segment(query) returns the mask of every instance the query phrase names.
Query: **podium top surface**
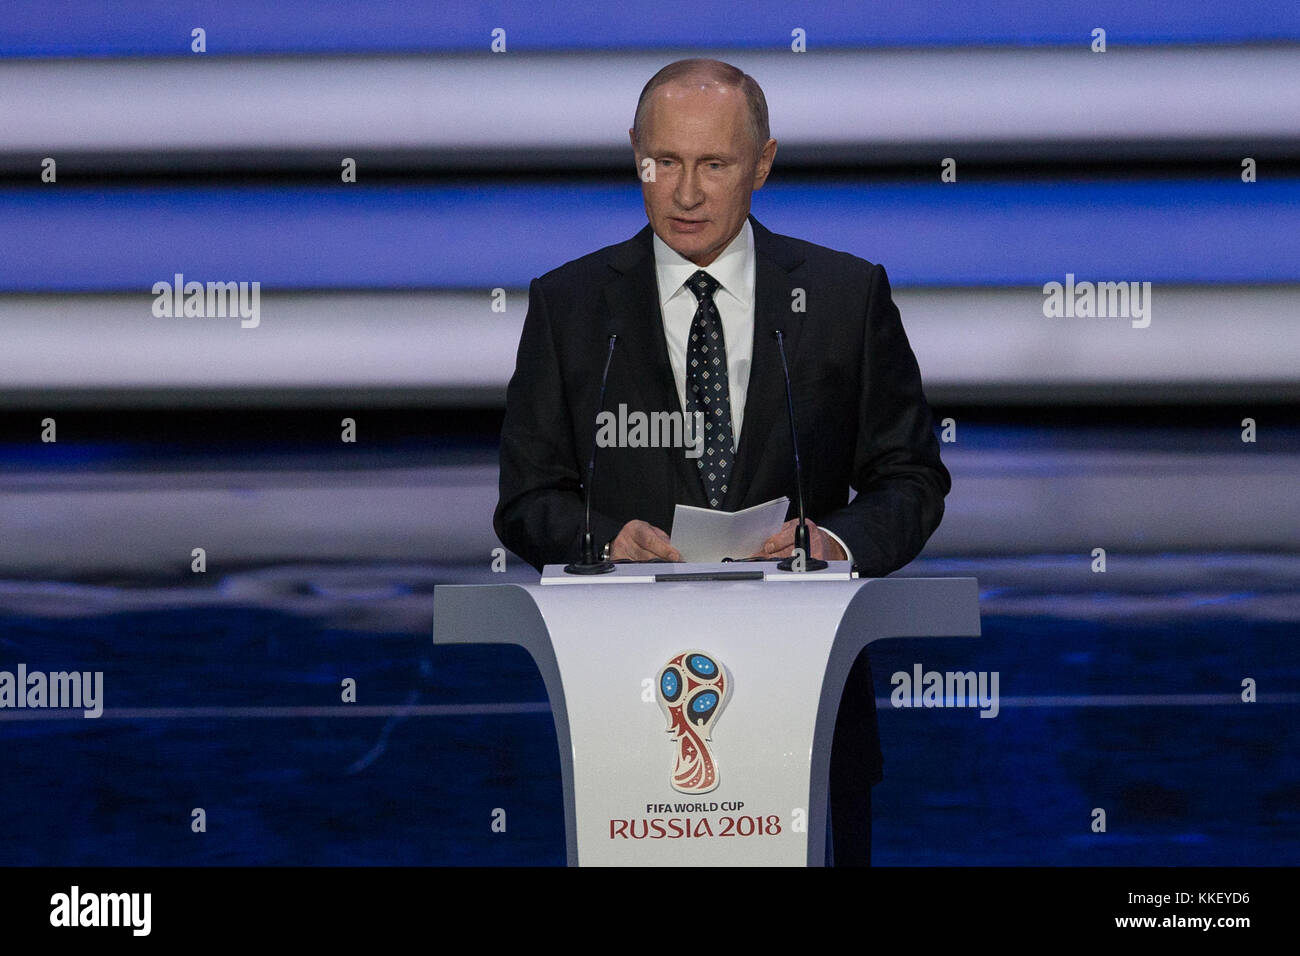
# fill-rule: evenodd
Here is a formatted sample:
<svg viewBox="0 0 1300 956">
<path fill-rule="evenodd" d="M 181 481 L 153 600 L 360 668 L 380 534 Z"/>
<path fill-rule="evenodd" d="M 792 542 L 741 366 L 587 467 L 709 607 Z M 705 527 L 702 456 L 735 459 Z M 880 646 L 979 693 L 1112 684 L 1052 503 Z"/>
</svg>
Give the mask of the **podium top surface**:
<svg viewBox="0 0 1300 956">
<path fill-rule="evenodd" d="M 803 572 L 783 571 L 773 562 L 679 563 L 670 562 L 616 563 L 612 572 L 587 575 L 566 573 L 562 564 L 545 565 L 540 583 L 544 585 L 595 584 L 637 584 L 678 583 L 694 581 L 722 582 L 733 581 L 847 581 L 856 578 L 849 561 L 831 561 L 824 570 Z"/>
</svg>

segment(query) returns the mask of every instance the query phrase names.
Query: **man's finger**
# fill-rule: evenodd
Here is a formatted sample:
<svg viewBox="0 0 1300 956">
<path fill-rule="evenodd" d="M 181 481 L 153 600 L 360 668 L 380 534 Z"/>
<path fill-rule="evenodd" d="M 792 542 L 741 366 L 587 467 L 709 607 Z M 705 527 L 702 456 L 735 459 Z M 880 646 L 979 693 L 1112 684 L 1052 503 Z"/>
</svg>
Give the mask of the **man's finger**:
<svg viewBox="0 0 1300 956">
<path fill-rule="evenodd" d="M 637 562 L 649 560 L 659 556 L 637 541 L 629 537 L 611 549 L 613 557 Z"/>
<path fill-rule="evenodd" d="M 644 557 L 655 558 L 661 558 L 672 561 L 680 561 L 680 554 L 671 544 L 667 535 L 659 529 L 647 523 L 634 529 L 634 542 L 644 553 Z"/>
<path fill-rule="evenodd" d="M 639 561 L 645 561 L 654 559 L 660 557 L 657 553 L 639 544 L 634 546 L 635 549 L 634 560 Z"/>
<path fill-rule="evenodd" d="M 780 551 L 784 548 L 789 548 L 793 546 L 793 540 L 792 536 L 785 536 L 779 533 L 766 540 L 757 554 L 751 556 L 756 557 L 768 557 L 779 556 Z"/>
<path fill-rule="evenodd" d="M 670 537 L 667 533 L 655 526 L 649 525 L 650 529 L 660 538 L 665 549 L 661 555 L 668 560 L 678 562 L 682 560 L 680 552 L 671 543 Z"/>
<path fill-rule="evenodd" d="M 798 523 L 797 519 L 792 519 L 784 525 L 780 531 L 764 542 L 759 556 L 776 557 L 788 557 L 793 554 L 796 528 Z M 808 521 L 811 557 L 826 558 L 824 552 L 828 546 L 824 540 L 825 532 L 820 531 L 813 521 Z"/>
<path fill-rule="evenodd" d="M 797 521 L 793 519 L 784 524 L 781 529 L 764 543 L 764 550 L 771 555 L 784 548 L 793 546 Z"/>
</svg>

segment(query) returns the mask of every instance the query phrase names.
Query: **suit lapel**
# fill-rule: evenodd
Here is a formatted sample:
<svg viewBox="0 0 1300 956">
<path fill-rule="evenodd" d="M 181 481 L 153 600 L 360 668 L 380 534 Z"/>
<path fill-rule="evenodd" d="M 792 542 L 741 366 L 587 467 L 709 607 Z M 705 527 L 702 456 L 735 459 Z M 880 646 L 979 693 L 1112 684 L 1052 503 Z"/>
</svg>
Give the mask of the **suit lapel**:
<svg viewBox="0 0 1300 956">
<path fill-rule="evenodd" d="M 789 444 L 787 440 L 773 441 L 777 428 L 783 436 L 788 429 L 784 380 L 775 334 L 776 329 L 782 330 L 788 364 L 793 366 L 804 314 L 792 311 L 794 282 L 790 274 L 803 259 L 797 249 L 766 229 L 751 216 L 755 245 L 755 320 L 751 367 L 746 397 L 744 419 L 734 467 L 724 508 L 733 511 L 761 503 L 761 495 L 755 488 L 754 480 L 767 453 L 782 454 Z"/>
<path fill-rule="evenodd" d="M 633 407 L 648 413 L 663 410 L 683 414 L 667 350 L 654 263 L 651 226 L 647 225 L 636 237 L 618 248 L 609 263 L 621 275 L 604 288 L 607 306 L 619 338 L 617 365 L 632 370 L 627 377 L 629 391 L 639 399 Z M 666 495 L 694 506 L 707 507 L 695 459 L 688 459 L 681 449 L 663 449 L 661 453 L 671 458 L 676 487 L 663 490 Z"/>
<path fill-rule="evenodd" d="M 755 245 L 755 323 L 751 365 L 742 430 L 724 509 L 733 511 L 762 502 L 753 482 L 768 454 L 788 455 L 785 387 L 774 331 L 782 329 L 788 363 L 793 367 L 804 314 L 791 311 L 795 283 L 790 274 L 804 260 L 799 248 L 767 230 L 751 216 Z M 655 271 L 651 228 L 648 224 L 637 236 L 616 248 L 608 263 L 619 275 L 603 289 L 613 328 L 619 336 L 614 368 L 624 370 L 620 377 L 643 411 L 670 410 L 682 413 L 665 340 Z M 685 504 L 708 507 L 695 459 L 687 458 L 680 449 L 664 449 L 671 458 L 676 488 L 664 490 Z"/>
</svg>

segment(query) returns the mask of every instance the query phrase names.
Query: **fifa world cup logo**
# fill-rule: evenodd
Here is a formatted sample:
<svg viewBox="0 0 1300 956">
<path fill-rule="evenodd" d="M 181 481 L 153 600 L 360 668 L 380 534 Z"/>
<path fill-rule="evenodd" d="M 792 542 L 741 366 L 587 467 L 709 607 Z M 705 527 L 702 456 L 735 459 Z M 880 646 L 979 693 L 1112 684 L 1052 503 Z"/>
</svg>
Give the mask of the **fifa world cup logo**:
<svg viewBox="0 0 1300 956">
<path fill-rule="evenodd" d="M 658 701 L 668 720 L 667 731 L 673 735 L 676 751 L 670 783 L 676 791 L 689 794 L 707 793 L 719 785 L 717 763 L 708 746 L 712 728 L 727 699 L 730 680 L 723 667 L 714 657 L 697 650 L 688 650 L 674 656 L 660 671 L 657 684 Z"/>
</svg>

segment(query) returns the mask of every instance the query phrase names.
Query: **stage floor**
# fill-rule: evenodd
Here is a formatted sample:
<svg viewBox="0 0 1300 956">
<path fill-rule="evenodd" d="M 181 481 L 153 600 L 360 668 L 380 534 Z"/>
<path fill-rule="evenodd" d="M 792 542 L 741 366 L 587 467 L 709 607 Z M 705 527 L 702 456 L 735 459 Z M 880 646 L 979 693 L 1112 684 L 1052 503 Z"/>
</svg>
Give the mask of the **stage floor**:
<svg viewBox="0 0 1300 956">
<path fill-rule="evenodd" d="M 121 579 L 80 582 L 11 578 L 0 583 L 0 667 L 104 670 L 104 716 L 96 721 L 45 711 L 0 710 L 6 785 L 0 789 L 0 864 L 560 864 L 563 850 L 558 757 L 542 684 L 528 657 L 516 647 L 433 647 L 431 593 L 435 583 L 536 578 L 524 569 L 490 576 L 481 566 L 374 564 L 274 565 L 180 584 Z M 1208 553 L 1126 556 L 1098 575 L 1080 555 L 919 559 L 906 574 L 977 576 L 981 583 L 982 639 L 887 641 L 871 648 L 887 776 L 875 792 L 874 857 L 877 864 L 1236 865 L 1300 863 L 1300 647 L 1300 554 Z M 976 709 L 892 707 L 890 675 L 922 670 L 998 671 L 1001 698 L 996 719 L 980 718 Z M 357 680 L 357 705 L 339 705 L 341 680 Z M 208 833 L 190 832 L 191 811 L 206 810 Z M 1255 680 L 1260 700 L 1241 703 L 1241 680 Z M 507 833 L 491 832 L 491 813 L 506 808 Z M 1107 811 L 1106 833 L 1090 829 L 1097 807 Z"/>
</svg>

